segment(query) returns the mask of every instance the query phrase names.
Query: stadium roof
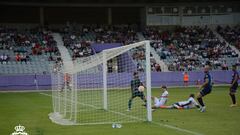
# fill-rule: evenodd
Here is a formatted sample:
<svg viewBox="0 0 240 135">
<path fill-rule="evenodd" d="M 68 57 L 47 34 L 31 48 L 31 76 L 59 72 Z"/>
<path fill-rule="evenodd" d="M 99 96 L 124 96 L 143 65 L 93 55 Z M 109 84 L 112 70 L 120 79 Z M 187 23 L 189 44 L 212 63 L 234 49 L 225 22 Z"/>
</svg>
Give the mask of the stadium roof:
<svg viewBox="0 0 240 135">
<path fill-rule="evenodd" d="M 21 0 L 21 3 L 86 3 L 103 4 L 101 3 L 110 4 L 116 4 L 131 3 L 135 3 L 133 4 L 140 3 L 179 3 L 184 2 L 182 3 L 197 2 L 225 2 L 227 1 L 225 0 Z M 19 2 L 19 0 L 2 0 L 2 2 L 6 2 L 10 3 Z M 232 1 L 238 2 L 240 0 L 229 0 L 226 2 Z"/>
<path fill-rule="evenodd" d="M 18 1 L 20 0 L 1 0 L 0 2 L 0 6 L 35 6 L 40 7 L 38 6 L 45 7 L 141 7 L 153 5 L 157 6 L 157 4 L 162 5 L 168 6 L 172 5 L 176 6 L 177 5 L 185 6 L 186 5 L 213 5 L 231 5 L 236 6 L 240 5 L 240 4 L 239 0 L 227 0 L 229 1 L 223 0 L 21 0 L 21 2 Z"/>
</svg>

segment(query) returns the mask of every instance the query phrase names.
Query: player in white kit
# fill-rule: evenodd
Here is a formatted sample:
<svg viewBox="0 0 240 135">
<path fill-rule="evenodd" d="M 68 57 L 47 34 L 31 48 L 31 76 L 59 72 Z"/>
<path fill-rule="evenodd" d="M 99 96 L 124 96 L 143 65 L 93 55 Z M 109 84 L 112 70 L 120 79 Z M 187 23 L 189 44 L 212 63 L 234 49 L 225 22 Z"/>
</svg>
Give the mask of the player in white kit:
<svg viewBox="0 0 240 135">
<path fill-rule="evenodd" d="M 152 109 L 156 109 L 161 107 L 159 106 L 164 106 L 167 102 L 168 98 L 168 94 L 169 94 L 167 90 L 167 87 L 166 86 L 162 86 L 161 88 L 162 92 L 161 96 L 159 98 L 155 97 L 152 97 L 153 101 L 154 101 L 154 105 L 153 105 Z"/>
<path fill-rule="evenodd" d="M 194 94 L 190 94 L 190 95 L 187 101 L 183 101 L 177 102 L 173 104 L 170 106 L 162 106 L 159 108 L 166 109 L 172 109 L 176 108 L 177 109 L 191 109 L 196 107 L 199 108 L 200 107 L 196 101 L 195 102 L 194 96 L 195 98 Z"/>
</svg>

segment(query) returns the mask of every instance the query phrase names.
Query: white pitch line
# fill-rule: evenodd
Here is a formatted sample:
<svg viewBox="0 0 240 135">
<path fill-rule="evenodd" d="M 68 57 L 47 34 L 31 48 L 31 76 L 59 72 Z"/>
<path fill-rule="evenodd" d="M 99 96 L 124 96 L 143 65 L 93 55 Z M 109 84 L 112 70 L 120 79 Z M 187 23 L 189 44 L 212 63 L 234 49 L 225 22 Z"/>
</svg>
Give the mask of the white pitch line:
<svg viewBox="0 0 240 135">
<path fill-rule="evenodd" d="M 164 124 L 152 121 L 151 123 L 156 125 L 168 128 L 182 132 L 183 132 L 194 135 L 202 135 L 204 134 L 192 131 L 186 129 L 173 126 L 172 125 Z M 120 112 L 116 112 L 111 110 L 106 110 L 112 113 L 121 115 L 127 117 L 131 117 L 129 118 L 135 119 L 141 121 L 145 121 L 145 119 L 143 119 L 133 116 L 125 114 Z M 99 109 L 99 108 L 93 105 L 86 104 L 78 102 L 77 103 L 82 105 L 91 107 L 95 109 Z M 52 95 L 44 93 L 40 93 L 38 94 L 44 95 L 50 97 L 52 97 Z"/>
<path fill-rule="evenodd" d="M 44 93 L 39 93 L 39 94 L 47 96 L 52 97 L 52 95 Z"/>
<path fill-rule="evenodd" d="M 172 125 L 164 124 L 152 121 L 153 124 L 165 127 L 176 130 L 187 133 L 194 135 L 204 135 L 204 134 L 192 131 L 186 129 L 173 126 Z"/>
</svg>

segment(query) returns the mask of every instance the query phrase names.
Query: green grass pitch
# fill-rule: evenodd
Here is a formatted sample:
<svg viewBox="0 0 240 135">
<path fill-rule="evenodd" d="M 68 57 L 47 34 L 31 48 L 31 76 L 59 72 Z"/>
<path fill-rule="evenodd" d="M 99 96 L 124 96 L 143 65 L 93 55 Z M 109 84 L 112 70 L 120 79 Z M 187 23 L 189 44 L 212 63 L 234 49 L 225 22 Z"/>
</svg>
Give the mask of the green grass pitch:
<svg viewBox="0 0 240 135">
<path fill-rule="evenodd" d="M 191 133 L 184 132 L 169 128 L 166 126 L 176 127 L 180 129 L 184 129 L 196 133 L 208 135 L 240 135 L 240 130 L 239 126 L 240 118 L 240 106 L 231 109 L 229 106 L 231 102 L 228 93 L 228 87 L 214 87 L 213 92 L 204 98 L 208 110 L 204 113 L 201 113 L 195 109 L 189 110 L 156 110 L 153 114 L 153 123 L 144 122 L 121 124 L 124 126 L 119 129 L 113 129 L 110 124 L 100 125 L 78 126 L 62 126 L 54 124 L 48 119 L 48 115 L 52 110 L 52 101 L 51 97 L 42 95 L 37 92 L 21 93 L 0 93 L 0 135 L 9 135 L 14 131 L 14 127 L 19 124 L 24 125 L 26 129 L 24 130 L 30 135 L 97 135 L 147 135 L 183 135 L 187 134 L 191 135 Z M 177 101 L 186 100 L 189 94 L 197 92 L 196 88 L 169 88 L 169 98 L 168 103 L 169 105 Z M 159 90 L 154 88 L 151 95 L 158 96 L 159 94 Z M 240 103 L 240 93 L 237 94 L 238 103 Z M 51 94 L 50 92 L 46 92 L 47 94 Z"/>
</svg>

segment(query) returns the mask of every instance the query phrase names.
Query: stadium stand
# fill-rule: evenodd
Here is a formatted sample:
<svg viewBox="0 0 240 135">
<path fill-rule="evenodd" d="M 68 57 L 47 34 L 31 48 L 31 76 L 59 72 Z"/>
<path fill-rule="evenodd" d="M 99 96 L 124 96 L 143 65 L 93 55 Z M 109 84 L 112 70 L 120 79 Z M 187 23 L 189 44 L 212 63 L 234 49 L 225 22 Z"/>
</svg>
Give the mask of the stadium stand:
<svg viewBox="0 0 240 135">
<path fill-rule="evenodd" d="M 197 26 L 190 26 L 186 27 L 181 27 L 177 28 L 173 31 L 163 31 L 156 27 L 147 27 L 143 33 L 143 34 L 146 39 L 152 40 L 152 45 L 160 56 L 166 62 L 168 66 L 170 71 L 183 71 L 187 70 L 188 71 L 197 70 L 202 67 L 203 64 L 208 61 L 212 64 L 214 69 L 221 69 L 222 65 L 227 61 L 230 62 L 226 65 L 230 65 L 234 63 L 228 61 L 237 61 L 238 54 L 233 50 L 224 42 L 220 42 L 220 40 L 215 36 L 211 30 L 207 27 L 202 28 Z"/>
<path fill-rule="evenodd" d="M 24 73 L 22 74 L 35 73 L 39 74 L 48 73 L 49 71 L 49 65 L 51 65 L 59 56 L 59 52 L 56 46 L 56 42 L 54 41 L 50 31 L 45 30 L 41 28 L 20 29 L 4 27 L 0 27 L 0 44 L 1 68 L 0 73 L 3 74 L 11 74 Z"/>
<path fill-rule="evenodd" d="M 238 25 L 232 27 L 228 26 L 223 27 L 219 26 L 216 29 L 216 30 L 223 38 L 224 36 L 224 39 L 232 45 L 236 47 L 236 48 L 240 50 L 240 26 Z"/>
<path fill-rule="evenodd" d="M 111 43 L 120 43 L 124 45 L 134 43 L 139 41 L 139 38 L 137 34 L 137 26 L 135 25 L 111 25 L 113 26 L 105 25 L 83 25 L 73 26 L 69 25 L 71 26 L 67 26 L 66 25 L 64 29 L 62 29 L 61 33 L 63 37 L 64 44 L 68 49 L 74 61 L 78 58 L 85 57 L 89 56 L 95 53 L 94 49 L 91 46 L 92 43 L 98 43 L 102 44 Z M 141 52 L 141 50 L 136 50 L 132 53 L 134 61 L 138 62 L 136 63 L 139 71 L 142 71 L 144 60 L 140 58 Z M 153 71 L 157 71 L 157 72 L 161 71 L 161 68 L 159 64 L 154 61 L 154 58 L 151 62 L 151 66 Z M 82 60 L 77 60 L 78 62 Z"/>
<path fill-rule="evenodd" d="M 120 43 L 124 45 L 134 43 L 143 40 L 151 40 L 151 45 L 159 56 L 160 57 L 152 56 L 151 63 L 152 71 L 160 72 L 165 65 L 169 71 L 186 71 L 199 70 L 205 62 L 209 62 L 213 65 L 213 69 L 218 70 L 222 69 L 223 70 L 228 69 L 229 66 L 238 62 L 238 54 L 229 45 L 222 41 L 220 41 L 208 27 L 191 26 L 183 27 L 178 27 L 172 30 L 164 30 L 158 27 L 146 27 L 141 32 L 136 25 L 66 25 L 58 32 L 61 34 L 64 45 L 68 50 L 73 60 L 92 55 L 96 53 L 90 44 L 97 43 L 103 44 L 108 43 Z M 52 35 L 51 31 L 40 28 L 22 29 L 20 30 L 15 28 L 1 27 L 0 30 L 0 52 L 1 74 L 30 73 L 48 73 L 53 64 L 61 61 L 60 55 L 57 44 Z M 239 50 L 239 26 L 231 27 L 228 26 L 224 27 L 217 27 L 217 32 L 223 37 L 232 45 L 236 46 Z M 139 71 L 143 70 L 142 67 L 144 62 L 141 49 L 135 50 L 131 54 Z"/>
<path fill-rule="evenodd" d="M 63 37 L 64 45 L 71 50 L 72 57 L 75 59 L 77 57 L 82 57 L 91 55 L 94 53 L 90 46 L 91 43 L 102 43 L 100 44 L 109 43 L 117 43 L 128 44 L 133 43 L 139 41 L 136 34 L 136 26 L 126 25 L 114 25 L 110 26 L 106 25 L 80 25 L 76 26 L 65 26 L 65 27 L 61 32 Z"/>
</svg>

